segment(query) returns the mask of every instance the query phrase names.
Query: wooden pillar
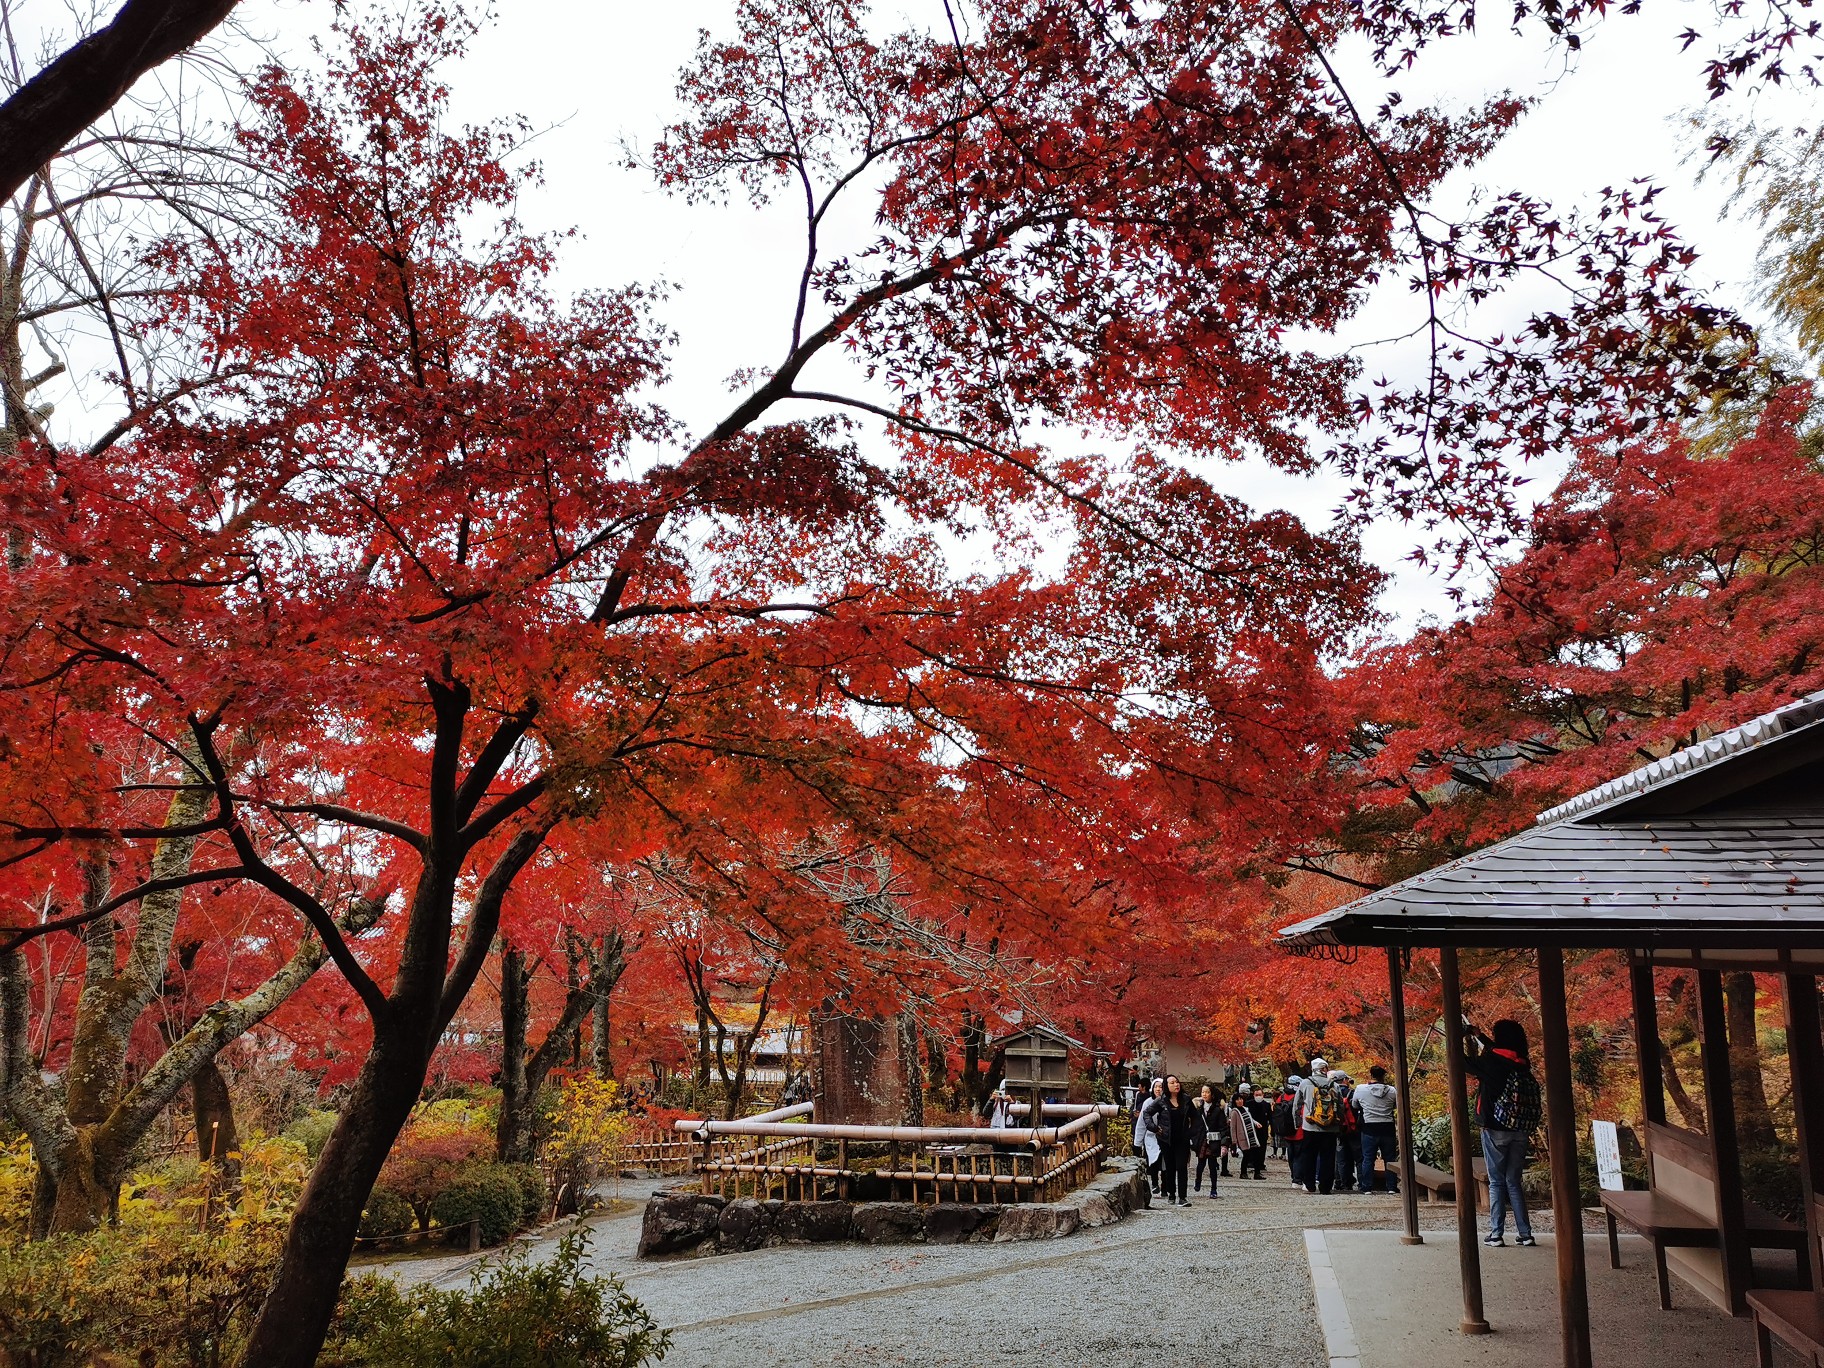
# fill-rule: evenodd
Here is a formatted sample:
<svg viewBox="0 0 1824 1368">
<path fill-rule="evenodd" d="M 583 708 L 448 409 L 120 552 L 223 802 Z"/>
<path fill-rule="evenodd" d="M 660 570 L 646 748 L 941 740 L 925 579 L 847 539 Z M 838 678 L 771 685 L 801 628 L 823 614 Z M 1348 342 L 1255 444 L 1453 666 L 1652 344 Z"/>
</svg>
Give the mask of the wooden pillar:
<svg viewBox="0 0 1824 1368">
<path fill-rule="evenodd" d="M 1824 1144 L 1824 1042 L 1821 1038 L 1817 982 L 1811 974 L 1788 972 L 1782 978 L 1795 1123 L 1807 1234 L 1807 1258 L 1814 1288 L 1824 1298 L 1824 1263 L 1821 1259 L 1817 1204 L 1820 1181 L 1824 1174 L 1819 1161 L 1819 1147 Z"/>
<path fill-rule="evenodd" d="M 1418 1194 L 1415 1176 L 1410 1103 L 1410 1088 L 1403 971 L 1400 948 L 1390 946 L 1387 950 L 1393 1042 L 1396 1065 L 1395 1071 L 1400 1179 L 1404 1222 L 1403 1244 L 1416 1245 L 1424 1243 L 1418 1225 Z"/>
<path fill-rule="evenodd" d="M 1462 1047 L 1463 1015 L 1457 950 L 1451 946 L 1440 949 L 1440 966 L 1443 992 L 1444 1032 L 1455 1182 L 1460 1272 L 1464 1308 L 1459 1330 L 1465 1334 L 1486 1334 L 1490 1329 L 1484 1313 L 1479 1250 L 1479 1235 L 1464 1056 Z"/>
<path fill-rule="evenodd" d="M 1577 1127 L 1573 1099 L 1570 1041 L 1562 949 L 1542 947 L 1538 953 L 1539 1000 L 1543 1031 L 1547 1139 L 1551 1170 L 1562 1351 L 1564 1368 L 1592 1368 L 1588 1295 L 1577 1152 Z"/>
<path fill-rule="evenodd" d="M 1657 997 L 1652 964 L 1648 960 L 1632 959 L 1629 969 L 1632 999 L 1637 1067 L 1641 1091 L 1642 1119 L 1644 1123 L 1666 1123 L 1664 1084 L 1657 1016 Z"/>
<path fill-rule="evenodd" d="M 1721 1245 L 1724 1296 L 1733 1315 L 1746 1314 L 1745 1296 L 1751 1281 L 1751 1252 L 1747 1243 L 1737 1127 L 1734 1106 L 1721 970 L 1700 968 L 1697 973 L 1701 1024 L 1701 1053 L 1709 1139 L 1714 1167 L 1719 1240 Z"/>
</svg>

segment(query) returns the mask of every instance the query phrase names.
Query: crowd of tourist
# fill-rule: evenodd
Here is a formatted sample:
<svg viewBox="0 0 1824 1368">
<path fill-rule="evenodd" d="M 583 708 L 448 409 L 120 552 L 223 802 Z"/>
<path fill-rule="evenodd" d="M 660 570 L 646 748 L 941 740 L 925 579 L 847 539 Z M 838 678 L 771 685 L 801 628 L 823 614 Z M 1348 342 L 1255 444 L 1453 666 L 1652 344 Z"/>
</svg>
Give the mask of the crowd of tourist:
<svg viewBox="0 0 1824 1368">
<path fill-rule="evenodd" d="M 1136 1097 L 1132 1112 L 1135 1152 L 1145 1160 L 1153 1191 L 1170 1204 L 1189 1205 L 1191 1192 L 1202 1192 L 1207 1174 L 1209 1199 L 1219 1198 L 1218 1177 L 1264 1181 L 1267 1155 L 1288 1159 L 1292 1182 L 1312 1193 L 1353 1192 L 1398 1192 L 1396 1094 L 1381 1066 L 1372 1067 L 1369 1080 L 1359 1083 L 1320 1058 L 1313 1060 L 1308 1076 L 1292 1076 L 1279 1089 L 1258 1091 L 1247 1081 L 1237 1085 L 1232 1096 L 1206 1082 L 1193 1100 L 1176 1074 L 1154 1078 Z"/>
<path fill-rule="evenodd" d="M 1264 1180 L 1267 1155 L 1287 1159 L 1292 1183 L 1312 1194 L 1399 1193 L 1397 1095 L 1384 1067 L 1375 1064 L 1362 1082 L 1318 1056 L 1303 1076 L 1293 1075 L 1269 1094 L 1241 1081 L 1230 1098 L 1219 1088 L 1204 1083 L 1193 1100 L 1176 1074 L 1154 1078 L 1137 1092 L 1131 1111 L 1135 1152 L 1146 1164 L 1153 1192 L 1169 1204 L 1190 1206 L 1190 1192 L 1201 1192 L 1207 1173 L 1210 1199 L 1219 1198 L 1218 1177 L 1231 1177 L 1231 1158 L 1239 1158 L 1239 1178 Z M 1514 1218 L 1517 1245 L 1535 1245 L 1522 1187 L 1531 1135 L 1542 1119 L 1538 1085 L 1531 1072 L 1525 1030 L 1513 1020 L 1496 1021 L 1490 1034 L 1464 1020 L 1463 1033 L 1466 1072 L 1478 1081 L 1474 1112 L 1489 1178 L 1490 1225 L 1485 1244 L 1503 1245 L 1507 1218 Z M 1195 1181 L 1189 1179 L 1191 1158 L 1196 1158 Z"/>
</svg>

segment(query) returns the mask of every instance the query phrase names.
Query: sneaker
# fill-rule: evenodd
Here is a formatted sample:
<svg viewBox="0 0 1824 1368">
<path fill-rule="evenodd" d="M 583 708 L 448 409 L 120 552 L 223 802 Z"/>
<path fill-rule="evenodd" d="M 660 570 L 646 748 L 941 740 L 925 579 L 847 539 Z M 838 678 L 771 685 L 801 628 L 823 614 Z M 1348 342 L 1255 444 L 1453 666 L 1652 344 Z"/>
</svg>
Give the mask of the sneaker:
<svg viewBox="0 0 1824 1368">
<path fill-rule="evenodd" d="M 1537 1242 L 1531 1234 L 1518 1236 L 1515 1241 L 1516 1246 L 1523 1247 L 1535 1247 Z"/>
<path fill-rule="evenodd" d="M 1304 1185 L 1304 1191 L 1314 1195 L 1318 1193 L 1318 1188 L 1314 1185 Z"/>
<path fill-rule="evenodd" d="M 1483 1244 L 1492 1247 L 1504 1247 L 1505 1243 L 1502 1234 L 1498 1232 L 1492 1232 L 1484 1238 Z"/>
<path fill-rule="evenodd" d="M 1180 1198 L 1177 1202 L 1178 1207 L 1188 1208 L 1191 1204 L 1188 1199 Z"/>
<path fill-rule="evenodd" d="M 1209 1195 L 1209 1200 L 1217 1200 L 1219 1195 L 1215 1192 L 1211 1192 Z"/>
</svg>

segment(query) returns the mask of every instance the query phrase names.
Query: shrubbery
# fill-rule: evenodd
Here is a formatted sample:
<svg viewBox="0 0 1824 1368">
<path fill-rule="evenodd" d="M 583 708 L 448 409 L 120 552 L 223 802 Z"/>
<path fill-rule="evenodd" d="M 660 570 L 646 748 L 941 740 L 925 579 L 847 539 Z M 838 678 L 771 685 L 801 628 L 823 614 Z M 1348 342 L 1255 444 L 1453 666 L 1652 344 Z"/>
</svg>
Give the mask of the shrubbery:
<svg viewBox="0 0 1824 1368">
<path fill-rule="evenodd" d="M 521 1225 L 528 1226 L 536 1224 L 546 1213 L 549 1204 L 547 1183 L 539 1169 L 534 1165 L 526 1163 L 499 1165 L 504 1172 L 512 1176 L 521 1189 L 522 1197 Z"/>
<path fill-rule="evenodd" d="M 510 1237 L 523 1223 L 525 1196 L 520 1184 L 505 1165 L 478 1165 L 462 1171 L 432 1199 L 429 1208 L 431 1225 L 441 1227 L 465 1226 L 471 1221 L 479 1222 L 481 1243 L 495 1246 Z"/>
<path fill-rule="evenodd" d="M 238 1222 L 225 1229 L 197 1235 L 168 1228 L 141 1232 L 109 1230 L 0 1249 L 0 1349 L 14 1361 L 46 1368 L 89 1363 L 102 1353 L 132 1358 L 149 1348 L 161 1363 L 183 1363 L 192 1368 L 216 1368 L 235 1359 L 241 1339 L 265 1295 L 283 1241 L 282 1226 L 269 1222 Z"/>
<path fill-rule="evenodd" d="M 361 1237 L 378 1238 L 402 1235 L 410 1231 L 417 1220 L 411 1204 L 398 1194 L 382 1187 L 376 1187 L 370 1195 L 361 1219 L 359 1230 Z"/>
<path fill-rule="evenodd" d="M 284 1138 L 303 1144 L 312 1162 L 320 1155 L 338 1119 L 338 1114 L 332 1110 L 311 1110 L 288 1126 L 282 1133 Z"/>
<path fill-rule="evenodd" d="M 319 1363 L 329 1368 L 630 1368 L 664 1356 L 670 1338 L 615 1278 L 592 1278 L 581 1267 L 589 1236 L 580 1229 L 565 1235 L 552 1262 L 533 1265 L 520 1247 L 477 1269 L 466 1292 L 422 1285 L 403 1290 L 391 1281 L 371 1275 L 346 1284 L 331 1335 Z"/>
</svg>

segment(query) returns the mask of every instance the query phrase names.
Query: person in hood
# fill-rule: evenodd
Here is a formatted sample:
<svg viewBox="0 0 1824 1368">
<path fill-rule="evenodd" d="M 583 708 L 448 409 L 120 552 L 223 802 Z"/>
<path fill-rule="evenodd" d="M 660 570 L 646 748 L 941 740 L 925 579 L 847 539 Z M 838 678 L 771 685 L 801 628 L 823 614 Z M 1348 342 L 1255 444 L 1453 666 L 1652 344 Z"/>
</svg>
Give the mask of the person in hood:
<svg viewBox="0 0 1824 1368">
<path fill-rule="evenodd" d="M 1525 1029 L 1513 1019 L 1495 1021 L 1490 1035 L 1466 1023 L 1466 1071 L 1477 1080 L 1476 1119 L 1481 1131 L 1490 1194 L 1489 1231 L 1483 1243 L 1496 1247 L 1503 1246 L 1506 1217 L 1511 1210 L 1514 1220 L 1517 1246 L 1535 1246 L 1521 1182 L 1529 1154 L 1530 1133 L 1503 1127 L 1496 1118 L 1496 1106 L 1516 1073 L 1531 1073 Z"/>
<path fill-rule="evenodd" d="M 1380 1181 L 1376 1174 L 1376 1155 L 1385 1160 L 1385 1190 L 1391 1194 L 1399 1191 L 1397 1108 L 1396 1088 L 1386 1082 L 1387 1070 L 1381 1064 L 1370 1068 L 1371 1081 L 1355 1088 L 1355 1100 L 1361 1115 L 1361 1151 L 1357 1190 L 1363 1193 L 1372 1192 Z"/>
</svg>

